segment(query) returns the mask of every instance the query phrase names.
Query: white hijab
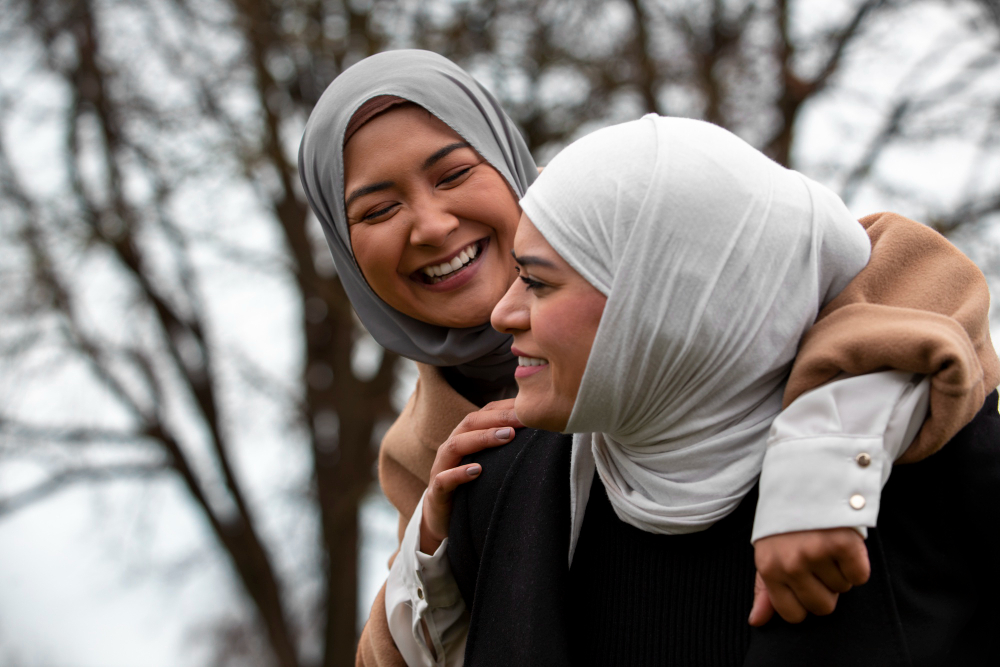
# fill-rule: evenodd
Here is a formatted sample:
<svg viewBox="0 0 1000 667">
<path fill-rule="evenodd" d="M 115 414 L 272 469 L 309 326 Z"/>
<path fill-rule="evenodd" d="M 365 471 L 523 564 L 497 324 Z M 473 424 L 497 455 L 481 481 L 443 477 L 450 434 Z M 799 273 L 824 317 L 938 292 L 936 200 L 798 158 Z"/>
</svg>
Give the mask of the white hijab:
<svg viewBox="0 0 1000 667">
<path fill-rule="evenodd" d="M 835 194 L 798 173 L 782 167 L 728 131 L 705 122 L 649 115 L 643 119 L 597 131 L 572 144 L 555 158 L 520 202 L 524 211 L 555 250 L 608 299 L 566 431 L 575 433 L 572 489 L 575 545 L 595 465 L 619 518 L 653 534 L 680 534 L 704 530 L 734 510 L 758 478 L 769 426 L 781 408 L 782 390 L 800 339 L 825 303 L 833 299 L 866 264 L 871 251 L 868 236 Z"/>
</svg>

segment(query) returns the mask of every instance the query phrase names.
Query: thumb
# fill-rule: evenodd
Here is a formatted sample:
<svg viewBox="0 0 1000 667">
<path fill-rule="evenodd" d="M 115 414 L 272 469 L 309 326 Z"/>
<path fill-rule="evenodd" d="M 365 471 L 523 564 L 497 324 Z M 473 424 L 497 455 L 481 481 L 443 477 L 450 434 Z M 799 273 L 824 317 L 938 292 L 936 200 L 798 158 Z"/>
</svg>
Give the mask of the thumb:
<svg viewBox="0 0 1000 667">
<path fill-rule="evenodd" d="M 854 586 L 861 585 L 867 582 L 871 573 L 871 568 L 869 556 L 865 542 L 860 542 L 852 551 L 839 565 L 842 572 L 849 583 Z"/>
<path fill-rule="evenodd" d="M 754 590 L 754 598 L 750 615 L 748 621 L 751 626 L 760 627 L 764 625 L 772 618 L 774 611 L 767 589 L 759 572 L 757 572 L 755 577 Z"/>
</svg>

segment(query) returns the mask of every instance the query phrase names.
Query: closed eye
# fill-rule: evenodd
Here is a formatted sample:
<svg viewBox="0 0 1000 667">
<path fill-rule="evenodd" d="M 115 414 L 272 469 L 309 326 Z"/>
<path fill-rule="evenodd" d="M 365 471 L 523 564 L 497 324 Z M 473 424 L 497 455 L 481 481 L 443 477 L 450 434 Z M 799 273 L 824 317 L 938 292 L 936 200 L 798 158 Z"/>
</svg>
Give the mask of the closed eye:
<svg viewBox="0 0 1000 667">
<path fill-rule="evenodd" d="M 380 209 L 367 214 L 360 219 L 363 221 L 367 221 L 371 220 L 376 219 L 385 215 L 395 208 L 398 204 L 394 203 L 386 206 Z"/>
<path fill-rule="evenodd" d="M 471 166 L 460 170 L 442 179 L 439 183 L 439 185 L 445 185 L 454 182 L 471 171 L 472 167 Z"/>
<path fill-rule="evenodd" d="M 526 286 L 526 290 L 530 291 L 546 287 L 544 283 L 537 281 L 522 275 L 517 276 Z"/>
</svg>

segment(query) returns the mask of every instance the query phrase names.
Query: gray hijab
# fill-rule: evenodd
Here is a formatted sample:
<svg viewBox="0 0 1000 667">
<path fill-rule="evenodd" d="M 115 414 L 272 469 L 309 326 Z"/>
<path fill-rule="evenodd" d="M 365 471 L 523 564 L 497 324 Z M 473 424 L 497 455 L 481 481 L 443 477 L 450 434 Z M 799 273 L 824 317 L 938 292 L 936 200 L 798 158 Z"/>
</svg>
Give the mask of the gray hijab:
<svg viewBox="0 0 1000 667">
<path fill-rule="evenodd" d="M 345 129 L 358 108 L 373 97 L 394 95 L 422 106 L 461 136 L 504 177 L 519 198 L 537 175 L 536 167 L 522 136 L 493 96 L 468 74 L 446 58 L 431 52 L 418 50 L 398 50 L 373 55 L 348 68 L 329 85 L 309 117 L 299 151 L 299 170 L 306 197 L 321 224 L 332 252 L 338 275 L 361 321 L 380 345 L 413 360 L 439 366 L 455 366 L 465 377 L 492 382 L 512 375 L 517 360 L 510 353 L 511 336 L 495 331 L 488 322 L 471 328 L 449 328 L 421 322 L 392 308 L 372 291 L 356 263 L 351 246 L 344 202 L 344 176 L 343 149 Z"/>
</svg>

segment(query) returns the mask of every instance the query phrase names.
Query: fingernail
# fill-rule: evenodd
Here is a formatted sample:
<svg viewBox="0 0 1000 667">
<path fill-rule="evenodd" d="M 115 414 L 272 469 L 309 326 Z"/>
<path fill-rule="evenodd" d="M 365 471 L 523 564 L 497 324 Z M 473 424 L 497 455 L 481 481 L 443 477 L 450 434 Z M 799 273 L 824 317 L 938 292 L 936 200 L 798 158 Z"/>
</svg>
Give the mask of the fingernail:
<svg viewBox="0 0 1000 667">
<path fill-rule="evenodd" d="M 474 465 L 467 468 L 467 474 L 470 476 L 477 476 L 481 471 L 481 466 L 477 465 Z"/>
<path fill-rule="evenodd" d="M 509 438 L 511 434 L 512 429 L 508 427 L 506 428 L 502 428 L 497 430 L 495 434 L 497 438 L 501 440 L 505 440 Z"/>
</svg>

